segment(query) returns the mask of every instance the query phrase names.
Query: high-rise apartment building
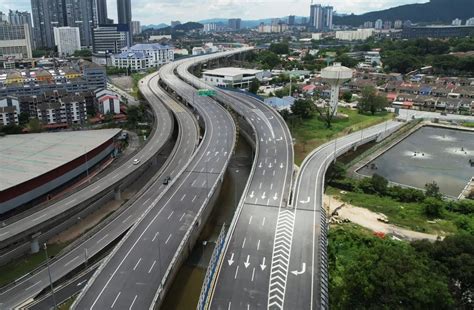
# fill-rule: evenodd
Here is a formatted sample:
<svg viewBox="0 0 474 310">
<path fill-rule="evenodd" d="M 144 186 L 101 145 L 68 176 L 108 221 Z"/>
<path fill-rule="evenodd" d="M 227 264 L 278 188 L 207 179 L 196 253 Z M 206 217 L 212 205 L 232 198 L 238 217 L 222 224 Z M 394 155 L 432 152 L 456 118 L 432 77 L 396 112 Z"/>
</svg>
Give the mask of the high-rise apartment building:
<svg viewBox="0 0 474 310">
<path fill-rule="evenodd" d="M 132 22 L 132 21 L 131 0 L 117 0 L 117 8 L 118 24 L 127 24 L 130 30 L 129 35 L 129 39 L 130 43 L 132 42 L 132 38 L 133 36 L 131 31 L 132 27 L 131 22 L 132 24 Z"/>
<path fill-rule="evenodd" d="M 289 15 L 288 20 L 288 25 L 291 26 L 295 25 L 295 16 L 293 15 Z"/>
<path fill-rule="evenodd" d="M 67 26 L 66 9 L 65 10 L 66 5 L 65 0 L 31 0 L 32 12 L 34 26 L 36 47 L 53 48 L 55 47 L 53 27 L 62 27 Z"/>
<path fill-rule="evenodd" d="M 81 49 L 80 32 L 79 27 L 55 27 L 54 32 L 55 42 L 58 49 L 58 54 L 61 56 L 69 56 L 73 55 L 75 51 Z"/>
<path fill-rule="evenodd" d="M 108 19 L 107 0 L 94 0 L 95 2 L 94 8 L 95 12 L 94 17 L 95 15 L 95 25 L 102 25 L 107 24 L 109 20 Z"/>
<path fill-rule="evenodd" d="M 237 31 L 241 29 L 241 19 L 239 18 L 235 18 L 233 19 L 229 19 L 228 21 L 228 25 L 229 29 L 233 31 Z"/>
<path fill-rule="evenodd" d="M 375 21 L 375 29 L 378 29 L 379 30 L 383 28 L 383 21 L 380 19 L 379 19 Z"/>
<path fill-rule="evenodd" d="M 472 18 L 467 19 L 465 25 L 468 26 L 474 26 L 474 17 L 470 17 Z"/>
<path fill-rule="evenodd" d="M 309 26 L 314 30 L 318 31 L 327 30 L 331 30 L 333 27 L 333 15 L 334 11 L 332 6 L 324 6 L 324 7 L 320 4 L 312 4 L 310 7 L 310 17 Z"/>
<path fill-rule="evenodd" d="M 132 28 L 131 26 L 132 35 L 139 35 L 141 32 L 141 25 L 140 21 L 132 21 L 131 24 Z"/>
<path fill-rule="evenodd" d="M 81 42 L 81 46 L 88 47 L 92 46 L 92 30 L 94 26 L 94 0 L 65 0 L 66 18 L 66 25 L 70 27 L 75 27 L 79 28 Z"/>
<path fill-rule="evenodd" d="M 30 13 L 25 11 L 26 12 L 15 11 L 9 10 L 8 20 L 11 25 L 22 25 L 27 24 L 29 32 L 31 44 L 32 44 L 34 48 L 33 34 L 33 30 L 31 14 Z"/>
<path fill-rule="evenodd" d="M 19 59 L 28 58 L 32 58 L 32 49 L 31 36 L 29 30 L 28 24 L 18 25 L 14 25 L 4 22 L 6 23 L 0 23 L 0 58 L 6 59 L 7 58 L 14 58 Z"/>
</svg>

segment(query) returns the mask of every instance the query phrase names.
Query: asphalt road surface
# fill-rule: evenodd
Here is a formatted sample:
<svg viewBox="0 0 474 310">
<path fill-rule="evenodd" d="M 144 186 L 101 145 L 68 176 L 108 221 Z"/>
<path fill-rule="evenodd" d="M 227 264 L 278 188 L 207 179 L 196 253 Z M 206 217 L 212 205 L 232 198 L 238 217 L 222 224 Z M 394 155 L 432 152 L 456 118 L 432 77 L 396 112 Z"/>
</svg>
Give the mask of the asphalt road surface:
<svg viewBox="0 0 474 310">
<path fill-rule="evenodd" d="M 158 74 L 156 74 L 148 76 L 140 86 L 143 93 L 152 106 L 156 114 L 161 115 L 163 129 L 164 132 L 168 132 L 168 128 L 172 123 L 168 108 L 172 110 L 178 121 L 180 133 L 172 154 L 158 174 L 162 176 L 155 181 L 151 186 L 144 191 L 138 199 L 118 216 L 92 236 L 64 255 L 54 260 L 51 264 L 51 269 L 53 281 L 60 279 L 84 263 L 87 257 L 91 257 L 98 253 L 130 228 L 151 206 L 155 205 L 169 187 L 162 184 L 165 176 L 177 177 L 182 166 L 193 154 L 198 142 L 198 134 L 196 121 L 190 112 L 179 105 L 166 95 L 158 86 Z M 10 309 L 26 302 L 34 297 L 49 285 L 47 270 L 43 268 L 37 272 L 24 278 L 6 289 L 0 292 L 0 309 Z M 162 140 L 158 139 L 148 144 L 163 144 Z M 169 119 L 164 117 L 168 115 Z M 167 107 L 162 103 L 166 103 Z"/>
<path fill-rule="evenodd" d="M 186 59 L 163 66 L 159 75 L 169 87 L 193 106 L 205 121 L 205 133 L 201 144 L 182 174 L 169 185 L 170 190 L 143 217 L 132 229 L 101 266 L 72 307 L 76 309 L 144 309 L 154 305 L 168 279 L 169 273 L 179 255 L 185 250 L 185 245 L 194 228 L 201 225 L 203 209 L 207 207 L 209 199 L 216 190 L 223 177 L 235 146 L 235 125 L 231 116 L 223 107 L 210 98 L 196 96 L 197 90 L 176 76 L 173 71 L 177 70 L 183 79 L 193 79 L 188 69 L 197 59 Z M 199 57 L 198 60 L 221 57 L 232 52 Z"/>
</svg>

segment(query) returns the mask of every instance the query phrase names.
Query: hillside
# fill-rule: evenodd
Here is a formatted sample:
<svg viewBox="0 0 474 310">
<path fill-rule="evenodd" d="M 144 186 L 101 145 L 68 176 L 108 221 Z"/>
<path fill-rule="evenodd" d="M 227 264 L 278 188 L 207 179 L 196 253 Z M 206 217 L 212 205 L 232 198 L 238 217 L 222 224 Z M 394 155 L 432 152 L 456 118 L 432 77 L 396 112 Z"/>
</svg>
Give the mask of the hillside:
<svg viewBox="0 0 474 310">
<path fill-rule="evenodd" d="M 347 25 L 358 26 L 362 24 L 366 21 L 374 21 L 378 19 L 394 21 L 398 19 L 403 20 L 410 20 L 415 23 L 451 23 L 452 19 L 459 18 L 464 21 L 469 18 L 474 17 L 474 0 L 431 0 L 430 2 L 418 4 L 412 4 L 400 6 L 384 10 L 366 13 L 361 15 L 350 15 L 342 17 L 334 17 L 334 23 L 340 25 Z"/>
</svg>

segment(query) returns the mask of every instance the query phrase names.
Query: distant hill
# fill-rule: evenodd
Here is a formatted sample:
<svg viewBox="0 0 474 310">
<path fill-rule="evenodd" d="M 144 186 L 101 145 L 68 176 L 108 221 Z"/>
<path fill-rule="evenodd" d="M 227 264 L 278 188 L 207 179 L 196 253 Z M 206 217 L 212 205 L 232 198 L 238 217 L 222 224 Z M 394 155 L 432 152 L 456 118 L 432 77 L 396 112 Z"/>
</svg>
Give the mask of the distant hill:
<svg viewBox="0 0 474 310">
<path fill-rule="evenodd" d="M 459 18 L 464 21 L 469 18 L 474 17 L 474 0 L 431 0 L 430 2 L 418 4 L 412 4 L 400 6 L 384 10 L 366 13 L 361 15 L 355 15 L 353 14 L 341 17 L 336 15 L 334 18 L 334 23 L 338 25 L 347 25 L 358 26 L 367 21 L 374 21 L 378 19 L 393 21 L 398 20 L 409 20 L 415 23 L 451 23 L 452 19 Z"/>
<path fill-rule="evenodd" d="M 141 28 L 144 30 L 151 29 L 160 29 L 168 27 L 169 25 L 163 23 L 159 23 L 161 24 L 155 25 L 156 24 L 145 25 Z"/>
<path fill-rule="evenodd" d="M 159 29 L 149 28 L 143 31 L 150 35 L 166 35 L 175 34 L 178 32 L 186 32 L 197 29 L 202 29 L 203 25 L 199 23 L 193 22 L 189 22 L 182 24 L 178 25 L 173 28 L 170 27 L 172 26 L 167 26 Z"/>
<path fill-rule="evenodd" d="M 273 18 L 264 18 L 266 19 L 248 20 L 242 20 L 241 23 L 241 28 L 254 28 L 261 24 L 262 22 L 266 24 L 270 24 Z M 198 22 L 202 24 L 213 23 L 220 23 L 227 26 L 228 20 L 227 18 L 214 18 L 212 19 L 201 20 Z M 300 23 L 302 18 L 303 17 L 295 17 L 296 21 L 296 23 Z M 288 16 L 284 16 L 286 17 L 279 17 L 280 20 L 285 21 L 287 20 Z"/>
</svg>

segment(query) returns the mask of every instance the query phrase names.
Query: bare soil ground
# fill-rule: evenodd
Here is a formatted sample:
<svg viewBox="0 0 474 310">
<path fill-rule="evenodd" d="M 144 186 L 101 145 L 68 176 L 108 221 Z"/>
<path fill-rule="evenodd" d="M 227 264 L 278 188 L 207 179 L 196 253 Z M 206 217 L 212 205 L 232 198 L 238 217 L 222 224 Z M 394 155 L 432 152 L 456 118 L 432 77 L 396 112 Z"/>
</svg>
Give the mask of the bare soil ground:
<svg viewBox="0 0 474 310">
<path fill-rule="evenodd" d="M 347 219 L 354 223 L 371 230 L 375 232 L 380 232 L 392 235 L 405 240 L 414 240 L 427 239 L 433 241 L 437 240 L 438 238 L 442 239 L 442 236 L 417 232 L 406 229 L 387 223 L 377 220 L 380 218 L 386 218 L 386 216 L 382 214 L 373 212 L 367 209 L 354 206 L 343 202 L 333 197 L 334 196 L 324 195 L 324 206 L 327 211 L 329 205 L 330 215 L 337 209 L 337 214 L 340 219 Z"/>
<path fill-rule="evenodd" d="M 133 81 L 132 77 L 128 76 L 113 76 L 109 77 L 111 78 L 113 84 L 126 91 L 129 92 L 132 90 L 133 86 Z"/>
</svg>

